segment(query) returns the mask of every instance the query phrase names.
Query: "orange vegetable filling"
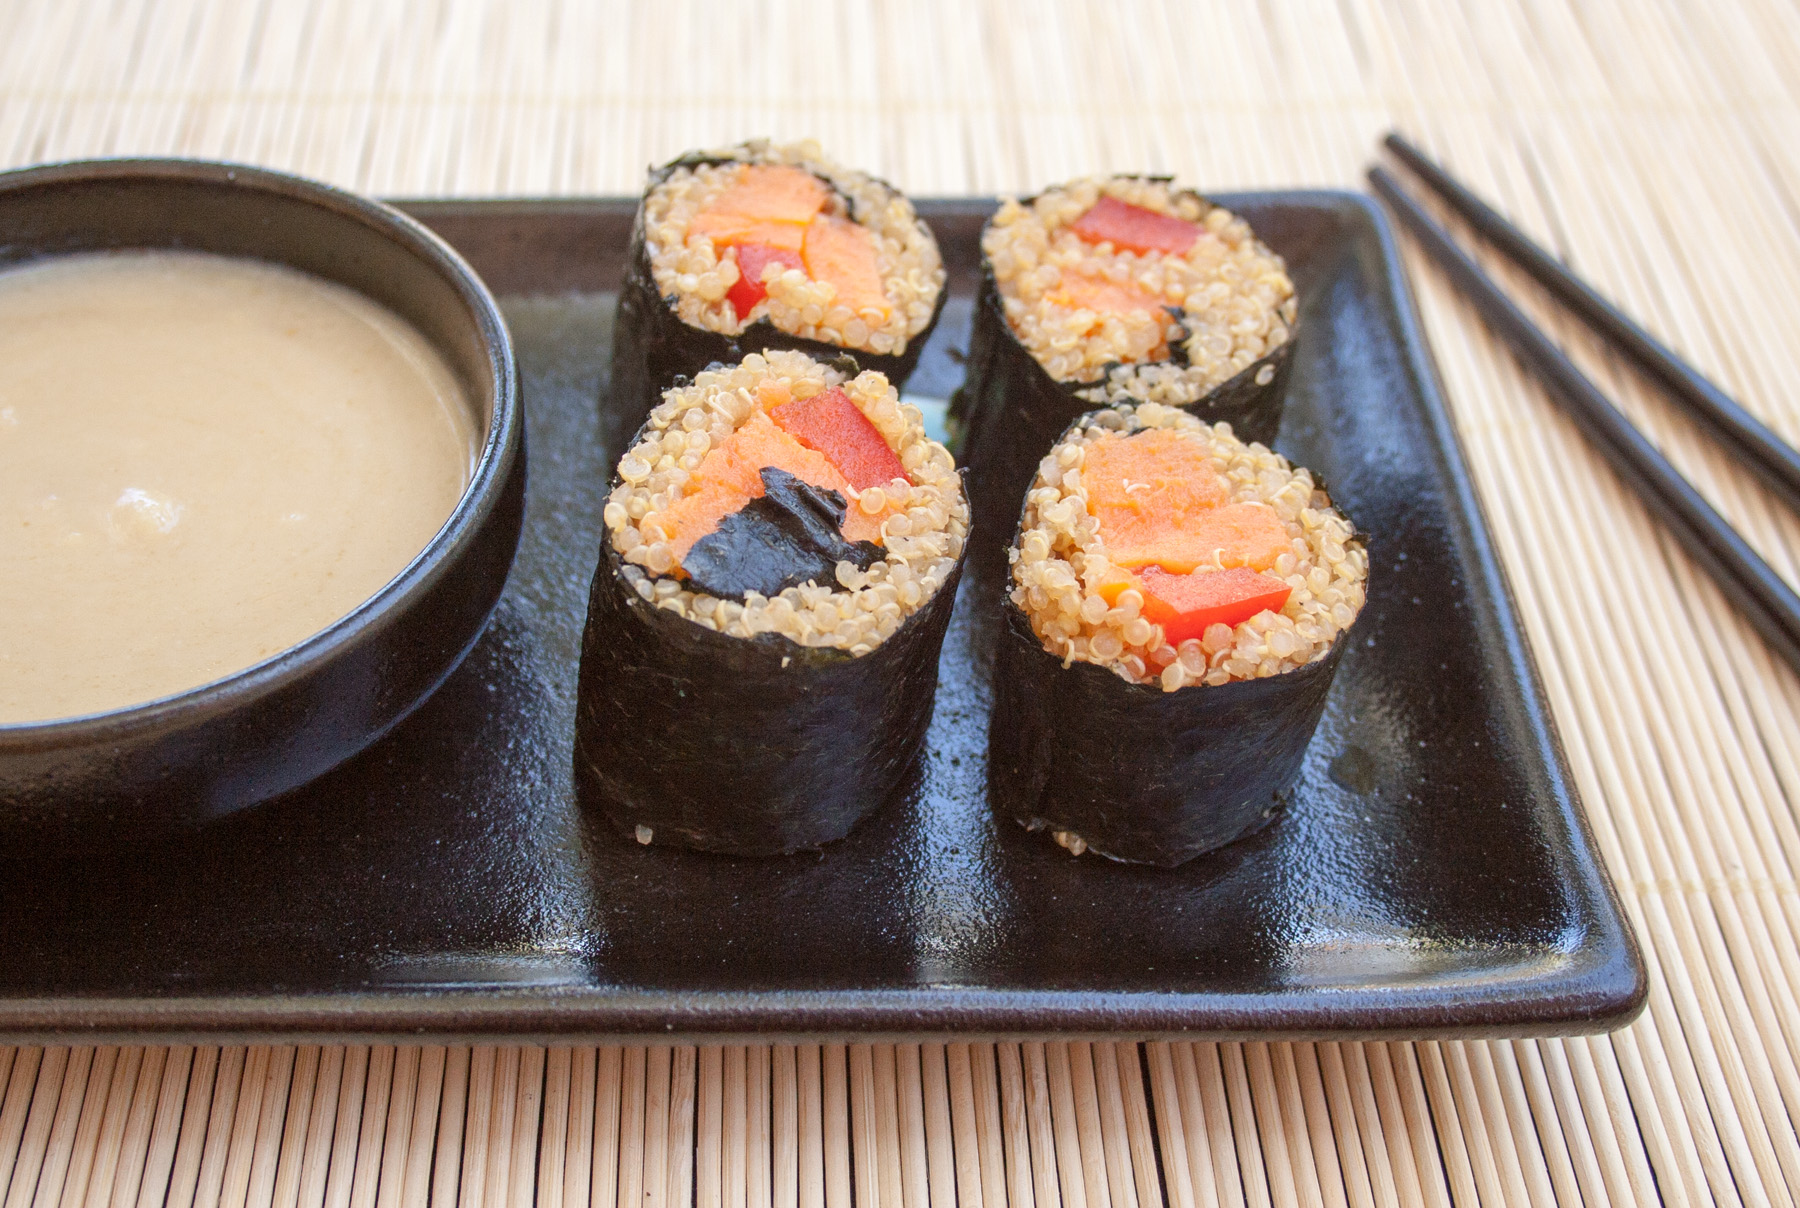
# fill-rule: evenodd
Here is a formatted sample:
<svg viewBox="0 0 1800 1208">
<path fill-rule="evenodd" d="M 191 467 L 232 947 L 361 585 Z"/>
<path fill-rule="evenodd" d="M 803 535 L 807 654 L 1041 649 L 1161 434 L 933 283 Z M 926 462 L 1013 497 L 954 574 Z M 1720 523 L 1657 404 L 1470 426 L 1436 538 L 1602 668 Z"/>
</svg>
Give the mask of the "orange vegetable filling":
<svg viewBox="0 0 1800 1208">
<path fill-rule="evenodd" d="M 1117 249 L 1143 255 L 1151 251 L 1179 255 L 1185 254 L 1199 238 L 1201 227 L 1178 217 L 1126 203 L 1110 196 L 1104 196 L 1070 227 L 1083 240 L 1094 243 L 1109 242 Z"/>
<path fill-rule="evenodd" d="M 1163 543 L 1194 526 L 1202 515 L 1221 506 L 1229 497 L 1228 488 L 1213 466 L 1204 445 L 1164 429 L 1154 429 L 1128 437 L 1105 436 L 1088 445 L 1081 474 L 1090 513 L 1096 517 L 1111 560 L 1119 566 L 1138 566 L 1160 561 Z"/>
<path fill-rule="evenodd" d="M 746 166 L 733 185 L 692 218 L 688 233 L 708 236 L 718 247 L 752 243 L 796 253 L 800 251 L 808 225 L 830 196 L 829 186 L 810 173 L 793 166 L 753 164 Z"/>
<path fill-rule="evenodd" d="M 1102 314 L 1127 314 L 1137 311 L 1155 311 L 1163 308 L 1163 299 L 1132 284 L 1123 284 L 1069 270 L 1063 270 L 1058 288 L 1049 295 L 1055 304 L 1070 309 L 1086 309 Z"/>
<path fill-rule="evenodd" d="M 740 278 L 727 295 L 740 319 L 768 295 L 760 276 L 771 260 L 804 270 L 812 280 L 830 282 L 836 289 L 835 305 L 841 304 L 858 313 L 871 308 L 879 311 L 884 322 L 891 313 L 881 277 L 875 237 L 858 223 L 820 212 L 831 195 L 829 187 L 812 173 L 789 165 L 747 164 L 735 183 L 692 218 L 688 234 L 707 236 L 717 248 L 736 247 Z"/>
<path fill-rule="evenodd" d="M 1100 536 L 1115 572 L 1098 589 L 1110 605 L 1128 588 L 1136 588 L 1145 600 L 1141 616 L 1161 626 L 1170 645 L 1201 635 L 1212 624 L 1236 625 L 1264 610 L 1280 611 L 1292 590 L 1280 579 L 1265 573 L 1292 544 L 1286 528 L 1272 507 L 1258 502 L 1227 503 L 1229 488 L 1213 467 L 1204 445 L 1166 429 L 1153 429 L 1127 437 L 1105 436 L 1088 444 L 1081 473 L 1090 513 L 1098 519 Z"/>
<path fill-rule="evenodd" d="M 881 277 L 873 235 L 860 225 L 834 216 L 820 215 L 807 228 L 802 253 L 808 274 L 815 280 L 831 282 L 836 288 L 835 304 L 846 306 L 858 313 L 867 308 L 878 309 L 884 321 L 890 312 Z"/>
<path fill-rule="evenodd" d="M 1097 318 L 1081 333 L 1086 336 L 1098 329 L 1108 315 L 1126 315 L 1140 311 L 1156 312 L 1166 311 L 1161 298 L 1131 284 L 1123 284 L 1069 270 L 1064 270 L 1057 288 L 1047 295 L 1049 301 L 1067 311 L 1084 310 L 1093 312 Z M 1167 339 L 1162 339 L 1146 353 L 1149 360 L 1159 361 L 1168 357 Z"/>
<path fill-rule="evenodd" d="M 764 493 L 760 470 L 769 467 L 781 469 L 813 485 L 841 493 L 849 506 L 841 529 L 846 540 L 882 543 L 881 527 L 886 517 L 901 507 L 901 501 L 889 498 L 879 513 L 868 514 L 851 496 L 865 488 L 854 485 L 850 475 L 875 473 L 882 464 L 831 401 L 814 408 L 812 399 L 794 403 L 785 383 L 769 381 L 757 389 L 758 405 L 786 414 L 786 422 L 764 410 L 753 415 L 724 442 L 710 450 L 692 474 L 684 494 L 660 515 L 661 532 L 678 564 L 697 541 L 716 530 L 722 520 Z M 836 394 L 881 446 L 899 473 L 876 480 L 883 485 L 894 476 L 906 477 L 897 457 L 865 417 L 841 391 L 832 390 L 814 398 L 825 399 Z M 848 471 L 833 459 L 840 451 L 848 464 Z M 788 430 L 789 423 L 802 430 L 800 436 Z M 810 446 L 803 437 L 819 441 L 819 446 Z"/>
<path fill-rule="evenodd" d="M 1110 561 L 1127 569 L 1155 564 L 1175 573 L 1187 573 L 1199 567 L 1267 569 L 1291 544 L 1286 529 L 1272 508 L 1260 503 L 1227 504 L 1228 489 L 1211 464 L 1203 445 L 1164 428 L 1124 437 L 1104 437 L 1088 445 L 1082 473 L 1090 513 L 1097 516 Z"/>
</svg>

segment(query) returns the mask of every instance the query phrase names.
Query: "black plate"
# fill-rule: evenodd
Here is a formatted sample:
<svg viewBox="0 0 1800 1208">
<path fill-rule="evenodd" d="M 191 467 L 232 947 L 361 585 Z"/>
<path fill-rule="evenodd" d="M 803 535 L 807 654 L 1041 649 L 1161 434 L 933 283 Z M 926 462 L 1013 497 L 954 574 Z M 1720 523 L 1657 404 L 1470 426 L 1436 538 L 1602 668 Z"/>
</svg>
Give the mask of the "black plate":
<svg viewBox="0 0 1800 1208">
<path fill-rule="evenodd" d="M 1361 195 L 1302 192 L 1225 197 L 1290 261 L 1307 313 L 1280 449 L 1319 471 L 1371 537 L 1372 591 L 1289 810 L 1261 834 L 1171 873 L 1075 857 L 989 813 L 983 781 L 994 588 L 969 575 L 949 639 L 921 785 L 821 855 L 742 861 L 633 844 L 580 816 L 570 771 L 576 659 L 613 441 L 595 401 L 607 361 L 611 295 L 617 281 L 631 215 L 630 203 L 426 203 L 410 207 L 466 253 L 504 302 L 524 369 L 533 469 L 518 561 L 489 631 L 444 688 L 389 738 L 310 787 L 161 847 L 53 860 L 17 852 L 0 863 L 0 1036 L 45 1033 L 505 1037 L 962 1032 L 1437 1036 L 1593 1032 L 1625 1023 L 1643 1002 L 1643 968 L 1587 832 L 1510 598 L 1429 363 L 1385 222 Z M 961 375 L 949 352 L 966 336 L 982 202 L 922 205 L 941 235 L 956 293 L 911 390 L 945 395 Z"/>
</svg>

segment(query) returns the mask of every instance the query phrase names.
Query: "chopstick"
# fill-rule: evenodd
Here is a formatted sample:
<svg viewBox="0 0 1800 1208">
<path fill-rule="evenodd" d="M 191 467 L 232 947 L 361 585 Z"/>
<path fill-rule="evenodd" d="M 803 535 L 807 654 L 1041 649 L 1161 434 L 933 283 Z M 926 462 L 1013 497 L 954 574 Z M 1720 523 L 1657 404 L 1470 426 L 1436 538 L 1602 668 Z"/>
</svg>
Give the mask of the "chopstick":
<svg viewBox="0 0 1800 1208">
<path fill-rule="evenodd" d="M 1800 598 L 1664 457 L 1415 202 L 1383 168 L 1369 170 L 1371 185 L 1545 387 L 1689 554 L 1709 572 L 1724 593 L 1776 652 L 1800 673 Z"/>
<path fill-rule="evenodd" d="M 1668 388 L 1673 397 L 1737 452 L 1796 513 L 1800 515 L 1800 454 L 1718 387 L 1579 278 L 1474 193 L 1461 184 L 1398 133 L 1389 132 L 1383 144 L 1472 226 L 1526 270 L 1532 277 Z"/>
</svg>

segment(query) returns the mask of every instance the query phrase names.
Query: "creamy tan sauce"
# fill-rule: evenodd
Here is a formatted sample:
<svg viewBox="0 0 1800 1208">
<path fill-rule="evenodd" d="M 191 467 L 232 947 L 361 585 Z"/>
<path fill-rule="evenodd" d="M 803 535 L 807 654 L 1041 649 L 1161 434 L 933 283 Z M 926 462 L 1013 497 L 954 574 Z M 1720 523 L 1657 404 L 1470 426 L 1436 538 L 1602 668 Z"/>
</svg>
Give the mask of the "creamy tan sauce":
<svg viewBox="0 0 1800 1208">
<path fill-rule="evenodd" d="M 448 366 L 411 326 L 359 294 L 290 269 L 194 253 L 132 252 L 64 257 L 0 272 L 0 724 L 54 719 L 112 709 L 190 689 L 260 662 L 330 625 L 373 595 L 418 555 L 448 518 L 467 485 L 478 441 L 473 417 Z"/>
</svg>

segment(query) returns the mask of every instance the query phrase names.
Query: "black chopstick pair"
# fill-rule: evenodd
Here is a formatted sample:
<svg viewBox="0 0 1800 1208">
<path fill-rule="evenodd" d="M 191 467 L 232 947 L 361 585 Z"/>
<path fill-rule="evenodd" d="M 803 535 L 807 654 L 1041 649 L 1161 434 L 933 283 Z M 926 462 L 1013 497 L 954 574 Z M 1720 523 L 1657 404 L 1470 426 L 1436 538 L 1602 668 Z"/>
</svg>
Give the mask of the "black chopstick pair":
<svg viewBox="0 0 1800 1208">
<path fill-rule="evenodd" d="M 1607 459 L 1764 638 L 1796 671 L 1800 671 L 1800 597 L 1558 348 L 1382 167 L 1369 170 L 1371 185 Z M 1667 386 L 1673 397 L 1761 476 L 1796 513 L 1800 513 L 1800 454 L 1478 198 L 1397 134 L 1389 134 L 1384 144 L 1466 220 L 1636 363 Z"/>
</svg>

